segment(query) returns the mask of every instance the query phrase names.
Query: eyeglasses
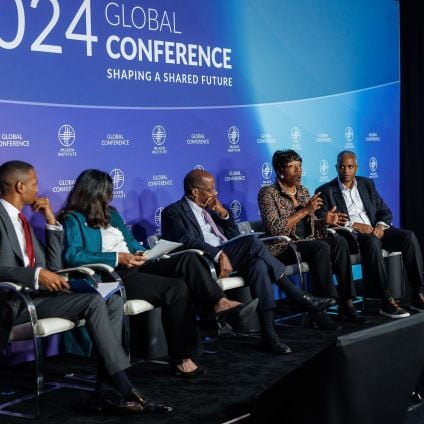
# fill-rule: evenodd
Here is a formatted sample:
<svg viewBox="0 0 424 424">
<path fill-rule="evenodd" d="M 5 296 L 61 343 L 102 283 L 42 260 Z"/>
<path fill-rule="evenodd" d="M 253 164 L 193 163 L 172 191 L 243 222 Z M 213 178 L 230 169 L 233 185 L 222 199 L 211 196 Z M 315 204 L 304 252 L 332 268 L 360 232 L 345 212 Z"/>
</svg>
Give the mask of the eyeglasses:
<svg viewBox="0 0 424 424">
<path fill-rule="evenodd" d="M 217 192 L 215 188 L 211 188 L 197 187 L 193 187 L 195 188 L 206 191 L 207 192 L 210 194 L 214 194 L 217 193 Z"/>
</svg>

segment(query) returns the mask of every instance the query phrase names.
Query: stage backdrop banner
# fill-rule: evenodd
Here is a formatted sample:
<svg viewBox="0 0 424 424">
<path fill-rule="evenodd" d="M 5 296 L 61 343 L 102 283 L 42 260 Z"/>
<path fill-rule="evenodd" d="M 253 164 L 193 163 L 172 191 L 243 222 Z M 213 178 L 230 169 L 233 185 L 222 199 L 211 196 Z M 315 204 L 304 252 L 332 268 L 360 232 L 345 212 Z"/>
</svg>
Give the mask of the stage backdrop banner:
<svg viewBox="0 0 424 424">
<path fill-rule="evenodd" d="M 196 166 L 216 175 L 218 192 L 236 220 L 258 219 L 257 193 L 261 186 L 272 183 L 275 178 L 270 164 L 273 151 L 293 147 L 304 159 L 303 183 L 311 190 L 335 177 L 335 158 L 340 149 L 354 150 L 359 156 L 360 174 L 373 178 L 398 222 L 399 174 L 399 57 L 398 2 L 391 0 L 324 1 L 316 0 L 204 0 L 152 1 L 140 0 L 1 0 L 0 5 L 0 161 L 18 159 L 32 162 L 38 171 L 40 194 L 50 197 L 55 210 L 59 209 L 79 173 L 86 168 L 97 168 L 108 172 L 114 180 L 114 204 L 140 239 L 160 231 L 160 216 L 162 208 L 182 196 L 182 178 Z"/>
</svg>

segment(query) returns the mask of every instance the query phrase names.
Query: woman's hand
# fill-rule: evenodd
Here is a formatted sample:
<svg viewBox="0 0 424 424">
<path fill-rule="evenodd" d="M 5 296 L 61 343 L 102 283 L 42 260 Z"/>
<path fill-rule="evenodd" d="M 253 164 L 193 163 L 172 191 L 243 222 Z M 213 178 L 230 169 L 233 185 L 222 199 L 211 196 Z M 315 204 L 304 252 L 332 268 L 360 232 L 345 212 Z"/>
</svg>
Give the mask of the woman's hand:
<svg viewBox="0 0 424 424">
<path fill-rule="evenodd" d="M 142 252 L 140 252 L 136 254 L 126 253 L 121 252 L 119 253 L 118 254 L 118 264 L 128 268 L 133 268 L 138 266 L 142 266 L 146 263 L 147 259 L 147 258 L 144 257 Z"/>
<path fill-rule="evenodd" d="M 343 213 L 337 213 L 336 210 L 336 206 L 333 206 L 327 213 L 324 219 L 325 224 L 335 226 L 343 226 L 349 220 L 347 215 Z"/>
<path fill-rule="evenodd" d="M 310 214 L 314 213 L 316 210 L 320 209 L 323 203 L 323 201 L 320 196 L 321 193 L 319 192 L 309 199 L 309 200 L 306 204 L 304 209 Z"/>
</svg>

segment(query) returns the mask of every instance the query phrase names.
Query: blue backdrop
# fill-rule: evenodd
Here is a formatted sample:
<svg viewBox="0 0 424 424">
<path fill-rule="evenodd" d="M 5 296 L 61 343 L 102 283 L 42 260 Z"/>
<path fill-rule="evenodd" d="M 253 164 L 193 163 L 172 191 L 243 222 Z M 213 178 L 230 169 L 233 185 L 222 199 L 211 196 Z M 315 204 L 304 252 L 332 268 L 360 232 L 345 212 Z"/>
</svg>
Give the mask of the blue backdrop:
<svg viewBox="0 0 424 424">
<path fill-rule="evenodd" d="M 114 203 L 139 238 L 160 230 L 160 212 L 163 207 L 182 196 L 182 177 L 192 168 L 200 166 L 215 174 L 220 195 L 237 220 L 258 219 L 257 194 L 260 187 L 275 180 L 270 165 L 273 150 L 293 147 L 304 159 L 304 183 L 310 190 L 335 177 L 335 157 L 340 150 L 351 149 L 359 155 L 360 174 L 373 178 L 398 222 L 399 174 L 399 3 L 392 0 L 265 0 L 148 1 L 143 0 L 1 0 L 0 5 L 0 160 L 20 159 L 33 163 L 39 174 L 40 194 L 50 196 L 55 210 L 59 209 L 78 174 L 86 168 L 99 168 L 111 174 L 114 180 Z"/>
</svg>

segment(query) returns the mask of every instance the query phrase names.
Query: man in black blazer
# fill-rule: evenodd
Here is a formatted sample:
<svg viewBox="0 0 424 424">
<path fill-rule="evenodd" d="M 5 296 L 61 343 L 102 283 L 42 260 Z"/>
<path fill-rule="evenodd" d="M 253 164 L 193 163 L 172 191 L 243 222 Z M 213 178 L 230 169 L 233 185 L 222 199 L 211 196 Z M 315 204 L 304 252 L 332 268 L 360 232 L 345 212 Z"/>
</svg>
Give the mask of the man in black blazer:
<svg viewBox="0 0 424 424">
<path fill-rule="evenodd" d="M 412 231 L 392 227 L 392 215 L 391 211 L 377 191 L 374 182 L 368 178 L 356 176 L 358 167 L 356 155 L 350 151 L 343 151 L 338 155 L 336 168 L 338 173 L 338 177 L 316 189 L 316 194 L 320 192 L 323 202 L 322 208 L 318 211 L 318 216 L 323 215 L 335 205 L 338 211 L 349 215 L 350 221 L 346 224 L 352 228 L 360 248 L 363 273 L 367 280 L 377 282 L 382 298 L 381 314 L 393 318 L 401 318 L 410 315 L 407 311 L 399 306 L 398 302 L 394 299 L 387 286 L 387 278 L 382 249 L 402 251 L 402 256 L 412 288 L 411 308 L 420 311 L 424 311 L 423 278 L 423 266 L 421 250 L 417 238 Z"/>
<path fill-rule="evenodd" d="M 78 294 L 69 292 L 69 286 L 66 280 L 52 271 L 61 269 L 61 259 L 63 235 L 63 228 L 56 220 L 47 198 L 37 197 L 37 175 L 32 165 L 21 161 L 10 161 L 0 165 L 0 281 L 8 281 L 22 284 L 33 290 L 33 300 L 39 318 L 58 317 L 69 319 L 84 319 L 95 346 L 98 359 L 98 377 L 91 407 L 103 412 L 124 413 L 140 413 L 149 409 L 169 410 L 163 405 L 147 404 L 128 379 L 125 372 L 130 365 L 129 359 L 121 345 L 121 339 L 123 319 L 123 301 L 118 295 L 112 296 L 107 307 L 102 297 L 96 294 Z M 29 321 L 29 316 L 24 303 L 3 295 L 0 300 L 0 350 L 4 349 L 8 341 L 11 326 Z M 23 206 L 30 206 L 35 213 L 39 212 L 46 220 L 46 249 L 42 248 L 35 236 L 31 226 L 22 214 Z"/>
<path fill-rule="evenodd" d="M 202 170 L 193 170 L 187 174 L 184 180 L 184 188 L 185 196 L 180 200 L 168 206 L 163 210 L 161 218 L 162 228 L 162 234 L 165 239 L 181 242 L 187 248 L 200 249 L 217 264 L 220 278 L 228 277 L 233 270 L 239 271 L 245 278 L 249 284 L 254 296 L 259 298 L 258 310 L 262 333 L 262 343 L 265 349 L 277 354 L 286 354 L 291 352 L 290 348 L 280 340 L 273 326 L 273 310 L 275 306 L 272 287 L 273 282 L 286 292 L 292 303 L 297 305 L 301 309 L 315 312 L 324 309 L 334 303 L 332 299 L 324 299 L 316 298 L 297 289 L 284 275 L 285 266 L 271 254 L 263 243 L 255 237 L 244 237 L 230 242 L 226 241 L 240 234 L 231 216 L 218 199 L 214 178 L 210 173 Z"/>
</svg>

